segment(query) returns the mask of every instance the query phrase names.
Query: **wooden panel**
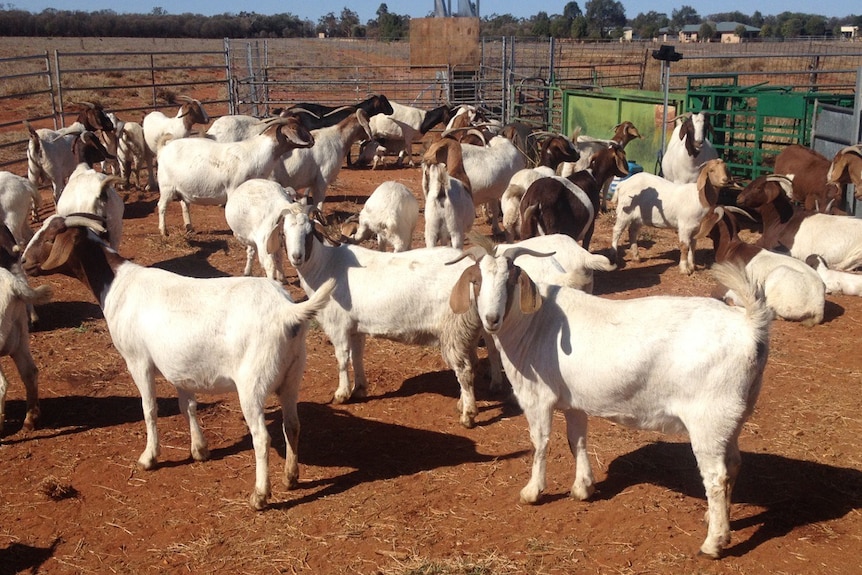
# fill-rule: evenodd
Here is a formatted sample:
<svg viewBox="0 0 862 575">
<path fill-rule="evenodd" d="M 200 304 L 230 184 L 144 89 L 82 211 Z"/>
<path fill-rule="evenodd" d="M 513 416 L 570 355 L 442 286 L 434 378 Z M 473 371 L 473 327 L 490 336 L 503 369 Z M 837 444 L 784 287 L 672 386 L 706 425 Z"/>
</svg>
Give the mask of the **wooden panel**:
<svg viewBox="0 0 862 575">
<path fill-rule="evenodd" d="M 479 18 L 449 17 L 447 18 L 413 18 L 410 22 L 410 66 L 427 66 L 466 65 L 478 67 L 481 62 L 481 53 L 479 39 Z"/>
</svg>

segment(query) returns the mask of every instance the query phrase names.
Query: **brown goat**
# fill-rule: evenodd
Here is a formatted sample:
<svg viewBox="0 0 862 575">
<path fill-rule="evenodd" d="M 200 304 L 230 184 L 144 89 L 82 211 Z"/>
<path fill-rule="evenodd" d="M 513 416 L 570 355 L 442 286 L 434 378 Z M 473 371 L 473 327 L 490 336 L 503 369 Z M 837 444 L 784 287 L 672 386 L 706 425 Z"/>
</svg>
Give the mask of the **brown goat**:
<svg viewBox="0 0 862 575">
<path fill-rule="evenodd" d="M 827 182 L 827 174 L 830 169 L 831 161 L 823 155 L 816 151 L 801 145 L 794 144 L 787 147 L 779 153 L 775 160 L 774 173 L 778 175 L 787 175 L 792 181 L 792 200 L 809 210 L 823 212 L 833 205 L 837 207 L 844 195 L 840 184 Z"/>
</svg>

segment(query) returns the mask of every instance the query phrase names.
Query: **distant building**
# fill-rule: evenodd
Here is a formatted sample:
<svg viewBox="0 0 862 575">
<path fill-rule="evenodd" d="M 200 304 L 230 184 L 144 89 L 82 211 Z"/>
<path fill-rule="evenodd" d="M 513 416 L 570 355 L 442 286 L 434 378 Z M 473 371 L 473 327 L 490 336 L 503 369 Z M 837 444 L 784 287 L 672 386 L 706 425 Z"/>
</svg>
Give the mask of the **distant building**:
<svg viewBox="0 0 862 575">
<path fill-rule="evenodd" d="M 717 22 L 706 21 L 715 31 L 716 35 L 722 43 L 736 43 L 741 42 L 748 38 L 756 37 L 760 32 L 760 28 L 755 27 L 735 22 L 726 21 L 715 23 Z M 659 39 L 662 41 L 672 41 L 676 34 L 676 40 L 683 43 L 706 41 L 711 41 L 711 39 L 700 40 L 699 36 L 700 30 L 703 23 L 686 25 L 682 29 L 675 33 L 671 32 L 670 27 L 664 27 L 659 29 Z M 740 27 L 744 29 L 744 33 L 741 37 L 737 32 Z"/>
<path fill-rule="evenodd" d="M 841 26 L 840 29 L 841 38 L 849 40 L 856 40 L 862 37 L 860 34 L 859 26 Z"/>
</svg>

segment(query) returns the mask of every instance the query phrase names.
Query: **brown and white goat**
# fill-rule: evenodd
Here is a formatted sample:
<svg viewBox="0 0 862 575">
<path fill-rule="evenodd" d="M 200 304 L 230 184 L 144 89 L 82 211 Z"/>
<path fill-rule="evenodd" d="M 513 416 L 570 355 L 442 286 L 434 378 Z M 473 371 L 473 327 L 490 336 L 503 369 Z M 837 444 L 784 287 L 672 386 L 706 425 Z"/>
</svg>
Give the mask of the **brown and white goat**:
<svg viewBox="0 0 862 575">
<path fill-rule="evenodd" d="M 797 321 L 809 327 L 823 322 L 825 307 L 825 284 L 814 270 L 804 263 L 788 255 L 772 252 L 761 247 L 743 242 L 738 236 L 738 229 L 733 210 L 748 216 L 744 211 L 732 206 L 724 207 L 718 206 L 703 221 L 698 237 L 710 237 L 713 241 L 716 263 L 733 263 L 743 266 L 751 281 L 762 288 L 767 304 L 777 317 L 790 321 Z M 737 295 L 725 288 L 713 293 L 720 299 L 727 299 L 737 303 Z"/>
<path fill-rule="evenodd" d="M 713 129 L 706 113 L 701 112 L 696 114 L 687 113 L 676 118 L 677 124 L 669 140 L 661 160 L 662 176 L 669 181 L 680 184 L 696 182 L 703 164 L 710 160 L 718 158 L 718 154 L 708 138 Z"/>
<path fill-rule="evenodd" d="M 174 97 L 171 103 L 181 102 L 180 108 L 174 117 L 169 117 L 158 110 L 150 112 L 143 118 L 142 125 L 145 142 L 145 158 L 148 170 L 148 189 L 156 190 L 158 186 L 154 170 L 154 163 L 162 146 L 172 139 L 184 138 L 190 135 L 195 124 L 205 124 L 209 122 L 209 118 L 200 101 L 184 95 Z"/>
<path fill-rule="evenodd" d="M 713 159 L 704 164 L 696 183 L 677 184 L 659 176 L 644 172 L 635 174 L 619 183 L 616 194 L 616 220 L 613 231 L 612 246 L 618 262 L 622 259 L 618 248 L 620 237 L 627 227 L 633 261 L 640 261 L 637 241 L 640 228 L 644 225 L 657 228 L 671 228 L 677 230 L 680 243 L 680 273 L 691 274 L 695 268 L 694 254 L 698 232 L 702 221 L 716 206 L 720 189 L 731 185 L 732 181 L 726 165 L 721 159 Z"/>
<path fill-rule="evenodd" d="M 845 184 L 852 183 L 855 187 L 855 196 L 857 200 L 862 200 L 862 144 L 856 144 L 858 145 L 845 147 L 837 153 L 834 157 L 827 173 L 827 184 Z"/>
<path fill-rule="evenodd" d="M 751 182 L 737 197 L 737 205 L 758 211 L 763 221 L 763 234 L 756 244 L 771 250 L 784 250 L 794 257 L 803 261 L 813 253 L 823 257 L 830 269 L 846 271 L 862 266 L 862 220 L 850 216 L 819 213 L 796 206 L 791 202 L 789 194 L 791 183 L 785 176 L 772 175 L 759 177 Z"/>
<path fill-rule="evenodd" d="M 787 176 L 792 182 L 792 188 L 791 197 L 793 201 L 803 206 L 806 210 L 826 213 L 833 206 L 840 204 L 843 194 L 842 187 L 836 182 L 829 182 L 827 176 L 830 170 L 831 161 L 821 153 L 802 145 L 794 144 L 783 149 L 775 158 L 774 174 Z"/>
</svg>

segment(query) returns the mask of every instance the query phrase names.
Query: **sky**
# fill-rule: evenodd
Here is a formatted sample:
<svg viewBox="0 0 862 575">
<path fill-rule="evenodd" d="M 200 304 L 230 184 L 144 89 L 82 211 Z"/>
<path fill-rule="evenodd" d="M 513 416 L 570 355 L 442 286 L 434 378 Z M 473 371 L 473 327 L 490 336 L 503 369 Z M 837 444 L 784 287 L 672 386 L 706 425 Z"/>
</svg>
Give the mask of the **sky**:
<svg viewBox="0 0 862 575">
<path fill-rule="evenodd" d="M 136 2 L 119 2 L 115 0 L 13 0 L 8 2 L 0 2 L 0 6 L 11 7 L 37 13 L 47 8 L 90 11 L 109 9 L 116 12 L 149 13 L 155 7 L 160 7 L 170 14 L 191 13 L 209 15 L 244 11 L 262 14 L 290 13 L 315 23 L 323 16 L 331 12 L 338 16 L 345 7 L 357 13 L 362 24 L 374 18 L 381 3 L 385 3 L 390 13 L 419 18 L 428 16 L 434 9 L 434 0 L 393 0 L 386 2 L 382 0 L 317 0 L 313 1 L 279 0 L 261 0 L 246 3 L 233 0 L 210 0 L 206 2 L 186 0 L 140 0 Z M 674 3 L 660 2 L 653 0 L 621 0 L 628 19 L 650 11 L 671 15 L 672 11 L 683 6 L 692 6 L 702 17 L 719 11 L 723 13 L 737 11 L 747 15 L 759 10 L 764 16 L 779 14 L 786 11 L 840 17 L 862 13 L 862 5 L 856 0 L 833 0 L 821 3 L 808 0 L 726 0 L 719 2 L 712 0 L 680 0 Z M 550 14 L 561 14 L 567 1 L 527 3 L 522 0 L 479 0 L 480 16 L 511 14 L 518 18 L 528 18 L 542 11 Z M 585 10 L 586 0 L 576 0 L 581 10 Z M 453 9 L 457 9 L 458 0 L 449 0 Z"/>
</svg>

